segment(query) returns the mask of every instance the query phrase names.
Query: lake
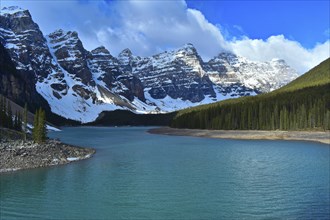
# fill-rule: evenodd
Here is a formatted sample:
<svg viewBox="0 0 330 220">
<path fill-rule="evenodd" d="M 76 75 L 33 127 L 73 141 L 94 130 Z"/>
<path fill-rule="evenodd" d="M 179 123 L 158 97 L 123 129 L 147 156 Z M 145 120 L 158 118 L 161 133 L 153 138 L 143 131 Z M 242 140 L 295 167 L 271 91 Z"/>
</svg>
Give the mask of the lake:
<svg viewBox="0 0 330 220">
<path fill-rule="evenodd" d="M 0 219 L 32 218 L 51 219 L 277 219 L 329 219 L 330 214 L 329 183 L 330 149 L 327 145 L 309 142 L 255 140 L 250 141 L 155 135 L 147 133 L 148 127 L 124 127 L 116 128 L 94 127 L 76 127 L 74 128 L 64 128 L 62 132 L 51 132 L 49 136 L 60 139 L 67 143 L 95 148 L 97 152 L 93 158 L 61 166 L 20 171 L 0 175 Z"/>
</svg>

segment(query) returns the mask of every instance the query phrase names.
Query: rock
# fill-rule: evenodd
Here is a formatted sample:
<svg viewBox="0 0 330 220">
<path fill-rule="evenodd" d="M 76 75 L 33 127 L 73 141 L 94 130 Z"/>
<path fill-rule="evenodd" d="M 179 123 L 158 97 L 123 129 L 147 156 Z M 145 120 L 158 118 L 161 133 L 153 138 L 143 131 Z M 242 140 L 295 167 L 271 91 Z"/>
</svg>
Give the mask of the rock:
<svg viewBox="0 0 330 220">
<path fill-rule="evenodd" d="M 24 169 L 40 167 L 49 166 L 68 163 L 73 161 L 68 161 L 67 158 L 78 158 L 78 160 L 85 159 L 91 155 L 95 153 L 95 150 L 89 148 L 85 148 L 77 147 L 65 144 L 55 140 L 47 140 L 47 142 L 43 144 L 37 144 L 31 141 L 24 142 L 15 140 L 8 140 L 4 141 L 2 140 L 0 144 L 0 172 L 13 171 L 19 169 Z"/>
<path fill-rule="evenodd" d="M 203 61 L 192 44 L 188 44 L 183 47 L 173 51 L 160 53 L 149 58 L 134 57 L 130 56 L 130 64 L 132 67 L 133 74 L 138 76 L 138 77 L 142 82 L 144 87 L 148 88 L 148 92 L 153 99 L 162 99 L 168 96 L 174 99 L 188 100 L 194 103 L 203 100 L 207 96 L 215 97 L 215 93 L 213 89 L 213 83 L 206 77 L 203 69 L 204 63 Z"/>
<path fill-rule="evenodd" d="M 87 59 L 88 53 L 84 48 L 78 36 L 77 32 L 71 31 L 66 32 L 60 29 L 48 35 L 49 42 L 51 49 L 55 55 L 60 66 L 68 72 L 74 75 L 76 79 L 81 80 L 83 84 L 87 85 L 95 86 L 95 83 L 92 78 L 93 78 L 87 63 Z"/>
</svg>

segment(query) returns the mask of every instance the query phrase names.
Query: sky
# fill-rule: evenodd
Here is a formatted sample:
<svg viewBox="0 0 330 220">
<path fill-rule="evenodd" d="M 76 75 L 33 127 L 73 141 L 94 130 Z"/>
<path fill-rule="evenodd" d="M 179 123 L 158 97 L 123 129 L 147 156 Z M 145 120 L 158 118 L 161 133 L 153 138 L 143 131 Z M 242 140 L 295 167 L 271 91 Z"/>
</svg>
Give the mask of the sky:
<svg viewBox="0 0 330 220">
<path fill-rule="evenodd" d="M 275 0 L 269 1 L 242 1 L 180 0 L 59 0 L 55 1 L 39 0 L 0 0 L 1 7 L 16 5 L 29 10 L 34 21 L 38 24 L 45 35 L 58 29 L 71 30 L 77 31 L 86 49 L 91 50 L 103 44 L 116 57 L 124 48 L 130 48 L 134 55 L 149 56 L 167 50 L 178 48 L 187 43 L 192 43 L 206 62 L 221 52 L 228 51 L 255 61 L 269 61 L 274 58 L 284 59 L 288 64 L 299 72 L 303 73 L 330 56 L 330 14 L 330 1 L 300 1 L 296 0 L 286 1 Z"/>
</svg>

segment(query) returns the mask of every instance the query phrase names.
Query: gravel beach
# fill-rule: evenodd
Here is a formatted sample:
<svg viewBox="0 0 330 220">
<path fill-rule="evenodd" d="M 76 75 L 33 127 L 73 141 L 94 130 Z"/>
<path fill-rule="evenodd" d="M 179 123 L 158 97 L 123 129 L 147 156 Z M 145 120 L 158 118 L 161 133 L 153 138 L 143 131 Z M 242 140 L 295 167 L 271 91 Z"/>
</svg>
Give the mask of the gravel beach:
<svg viewBox="0 0 330 220">
<path fill-rule="evenodd" d="M 71 162 L 89 158 L 95 153 L 94 149 L 78 147 L 66 144 L 59 141 L 50 139 L 45 142 L 46 143 L 40 144 L 34 143 L 33 141 L 11 140 L 0 140 L 0 173 L 5 172 L 41 167 L 66 164 Z"/>
<path fill-rule="evenodd" d="M 279 130 L 273 131 L 245 130 L 211 130 L 189 129 L 180 129 L 164 127 L 157 128 L 151 129 L 147 132 L 154 134 L 174 135 L 183 136 L 188 136 L 203 137 L 214 138 L 237 139 L 242 139 L 255 140 L 259 139 L 274 140 L 288 140 L 311 141 L 326 144 L 330 147 L 330 131 L 321 132 L 317 131 L 277 131 Z"/>
</svg>

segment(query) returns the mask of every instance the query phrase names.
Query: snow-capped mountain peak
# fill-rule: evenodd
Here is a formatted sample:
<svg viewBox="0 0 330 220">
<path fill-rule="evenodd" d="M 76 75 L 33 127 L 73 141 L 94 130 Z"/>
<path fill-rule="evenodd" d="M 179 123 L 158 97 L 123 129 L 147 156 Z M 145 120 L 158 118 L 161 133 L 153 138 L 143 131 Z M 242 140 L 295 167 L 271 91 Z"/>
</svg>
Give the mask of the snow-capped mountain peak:
<svg viewBox="0 0 330 220">
<path fill-rule="evenodd" d="M 196 53 L 197 51 L 193 44 L 191 43 L 186 43 L 188 44 L 184 44 L 181 48 L 177 49 L 177 51 L 184 50 L 190 53 Z"/>
<path fill-rule="evenodd" d="M 104 46 L 100 46 L 91 51 L 92 54 L 95 55 L 103 55 L 107 56 L 110 55 L 109 49 L 108 51 Z"/>
<path fill-rule="evenodd" d="M 130 49 L 128 48 L 124 49 L 118 56 L 118 57 L 125 56 L 129 57 L 132 56 L 132 53 Z"/>
<path fill-rule="evenodd" d="M 0 32 L 0 41 L 8 51 L 18 70 L 34 79 L 37 92 L 48 102 L 52 111 L 64 117 L 86 122 L 95 120 L 102 111 L 120 109 L 126 109 L 140 113 L 168 112 L 234 97 L 250 95 L 273 90 L 285 84 L 298 76 L 297 72 L 288 66 L 284 60 L 274 59 L 268 62 L 262 62 L 252 61 L 228 52 L 220 54 L 207 62 L 203 61 L 195 47 L 189 43 L 177 49 L 168 52 L 164 52 L 148 57 L 134 56 L 130 49 L 125 49 L 116 57 L 112 56 L 110 52 L 103 46 L 98 47 L 91 51 L 86 50 L 77 32 L 59 29 L 48 35 L 44 36 L 28 11 L 15 7 L 1 9 Z"/>
</svg>

